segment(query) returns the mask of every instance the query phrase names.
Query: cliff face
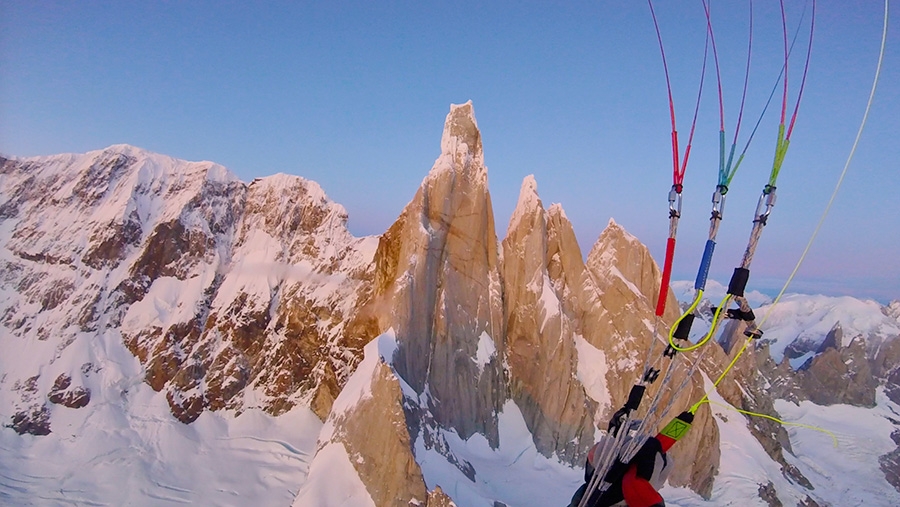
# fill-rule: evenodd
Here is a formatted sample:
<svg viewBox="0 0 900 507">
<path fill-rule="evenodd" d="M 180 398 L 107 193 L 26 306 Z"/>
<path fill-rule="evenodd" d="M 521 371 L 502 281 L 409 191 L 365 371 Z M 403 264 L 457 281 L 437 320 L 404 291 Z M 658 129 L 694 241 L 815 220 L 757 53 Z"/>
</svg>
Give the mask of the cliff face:
<svg viewBox="0 0 900 507">
<path fill-rule="evenodd" d="M 354 442 L 394 440 L 393 444 L 379 443 L 377 448 L 392 449 L 399 463 L 407 462 L 407 449 L 421 449 L 441 455 L 469 480 L 475 482 L 481 472 L 461 456 L 446 431 L 466 440 L 478 433 L 493 447 L 499 446 L 498 414 L 508 398 L 517 404 L 538 453 L 578 466 L 610 415 L 623 403 L 632 384 L 638 380 L 646 348 L 653 338 L 655 305 L 644 291 L 656 294 L 659 270 L 644 246 L 612 221 L 585 263 L 570 223 L 560 205 L 543 208 L 534 179 L 526 177 L 500 253 L 497 248 L 480 138 L 470 104 L 452 107 L 446 121 L 438 160 L 407 207 L 380 240 L 374 259 L 374 282 L 352 324 L 348 325 L 369 339 L 384 333 L 396 337 L 396 348 L 383 358 L 392 375 L 406 388 L 393 405 L 404 409 L 408 432 L 407 436 L 377 433 L 344 421 L 340 440 L 353 457 Z M 693 434 L 678 453 L 685 465 L 672 481 L 708 493 L 718 462 L 718 433 L 706 410 L 700 410 Z M 680 407 L 699 394 L 699 375 L 680 391 L 666 394 Z M 373 485 L 385 479 L 372 469 L 354 465 L 374 498 Z M 664 318 L 674 320 L 677 306 L 672 296 Z M 367 412 L 370 401 L 359 402 L 352 413 Z M 439 485 L 425 474 L 426 483 Z M 677 375 L 687 374 L 683 364 Z"/>
<path fill-rule="evenodd" d="M 498 437 L 496 415 L 506 398 L 502 367 L 504 327 L 502 315 L 503 304 L 497 241 L 479 133 L 470 104 L 452 107 L 447 119 L 441 145 L 441 155 L 415 195 L 396 222 L 381 239 L 375 258 L 377 272 L 374 295 L 369 304 L 381 330 L 391 327 L 395 330 L 399 347 L 394 363 L 398 373 L 418 394 L 437 425 L 456 430 L 463 439 L 480 432 L 496 446 Z"/>
<path fill-rule="evenodd" d="M 588 340 L 596 337 L 596 333 L 586 333 L 584 322 L 588 315 L 599 316 L 603 314 L 593 283 L 587 273 L 570 223 L 559 205 L 546 212 L 537 195 L 535 179 L 528 177 L 523 183 L 518 203 L 503 243 L 503 269 L 505 294 L 507 341 L 506 345 L 510 395 L 520 408 L 539 451 L 548 456 L 555 454 L 572 463 L 583 462 L 586 450 L 593 443 L 595 430 L 594 418 L 609 410 L 610 398 L 603 374 L 609 369 L 603 352 Z"/>
<path fill-rule="evenodd" d="M 317 456 L 327 456 L 334 448 L 346 454 L 347 460 L 361 480 L 375 505 L 405 507 L 409 505 L 425 505 L 428 498 L 425 482 L 412 450 L 412 439 L 406 423 L 401 382 L 388 362 L 397 345 L 393 334 L 386 334 L 373 341 L 366 347 L 365 358 L 337 398 L 320 434 Z M 306 498 L 307 492 L 301 491 L 293 505 L 316 505 L 316 498 Z"/>
</svg>

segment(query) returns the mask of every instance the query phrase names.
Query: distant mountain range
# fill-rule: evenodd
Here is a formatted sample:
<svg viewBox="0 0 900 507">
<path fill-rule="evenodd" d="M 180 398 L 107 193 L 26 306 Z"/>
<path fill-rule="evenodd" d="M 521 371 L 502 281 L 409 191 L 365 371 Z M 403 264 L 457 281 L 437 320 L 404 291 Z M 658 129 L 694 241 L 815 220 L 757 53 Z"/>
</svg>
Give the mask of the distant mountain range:
<svg viewBox="0 0 900 507">
<path fill-rule="evenodd" d="M 82 154 L 0 160 L 0 469 L 0 503 L 171 504 L 514 506 L 565 504 L 580 482 L 585 454 L 642 373 L 647 351 L 682 311 L 678 300 L 692 296 L 690 285 L 674 282 L 662 320 L 653 314 L 661 272 L 644 245 L 612 220 L 585 258 L 562 206 L 543 207 L 534 177 L 527 177 L 502 241 L 496 232 L 480 135 L 471 103 L 450 107 L 436 163 L 394 224 L 381 236 L 356 238 L 347 231 L 347 213 L 314 182 L 282 174 L 243 183 L 216 163 L 183 161 L 124 145 Z M 900 505 L 900 301 L 887 306 L 847 297 L 789 295 L 774 306 L 761 294 L 750 295 L 759 315 L 767 315 L 763 333 L 699 412 L 691 431 L 670 453 L 678 465 L 664 490 L 668 505 Z M 745 323 L 730 320 L 715 341 L 703 348 L 698 370 L 686 375 L 698 353 L 678 355 L 666 394 L 676 414 L 700 399 L 737 351 Z M 740 414 L 733 407 L 832 431 L 839 447 L 825 433 Z M 713 303 L 703 302 L 693 334 L 701 334 Z M 709 295 L 725 288 L 711 281 Z"/>
</svg>

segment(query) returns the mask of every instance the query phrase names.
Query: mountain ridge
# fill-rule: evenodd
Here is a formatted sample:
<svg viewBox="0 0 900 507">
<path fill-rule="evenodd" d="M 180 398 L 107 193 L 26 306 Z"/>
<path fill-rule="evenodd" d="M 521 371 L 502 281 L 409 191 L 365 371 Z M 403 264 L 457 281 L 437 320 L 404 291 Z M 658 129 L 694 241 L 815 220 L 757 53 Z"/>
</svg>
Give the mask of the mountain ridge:
<svg viewBox="0 0 900 507">
<path fill-rule="evenodd" d="M 145 384 L 186 428 L 231 414 L 237 418 L 263 410 L 277 418 L 307 409 L 323 421 L 294 505 L 314 505 L 328 495 L 310 482 L 333 469 L 356 475 L 346 486 L 362 501 L 382 505 L 398 498 L 435 506 L 456 499 L 520 499 L 492 469 L 514 446 L 574 490 L 583 456 L 638 377 L 643 353 L 654 338 L 652 298 L 658 289 L 659 270 L 646 248 L 612 219 L 585 260 L 561 204 L 544 209 L 533 177 L 524 178 L 519 201 L 502 242 L 496 236 L 480 136 L 471 103 L 450 107 L 438 159 L 395 224 L 379 237 L 354 238 L 348 231 L 346 210 L 330 200 L 316 182 L 279 174 L 244 184 L 215 163 L 174 162 L 186 172 L 171 176 L 158 162 L 167 158 L 120 146 L 92 152 L 94 159 L 65 155 L 44 160 L 58 168 L 82 167 L 57 187 L 41 181 L 38 161 L 0 159 L 0 228 L 4 233 L 0 321 L 8 333 L 0 347 L 33 358 L 16 367 L 4 360 L 0 394 L 13 410 L 3 431 L 53 435 L 76 413 L 94 413 L 125 378 Z M 717 471 L 723 467 L 719 440 L 726 415 L 703 406 L 690 436 L 672 454 L 681 465 L 669 482 L 716 499 Z M 776 410 L 767 390 L 779 378 L 794 379 L 788 392 L 801 403 L 811 395 L 782 364 L 765 365 L 766 353 L 751 353 L 749 362 L 719 388 L 725 401 L 739 407 Z M 814 492 L 796 484 L 809 483 L 791 455 L 789 435 L 751 424 L 753 437 L 787 478 L 772 487 L 776 497 L 799 498 Z M 848 368 L 863 358 L 879 380 L 865 389 L 891 396 L 898 370 L 892 336 L 870 350 L 831 358 Z M 681 393 L 667 393 L 682 407 L 705 392 L 704 373 L 696 372 Z M 731 358 L 721 349 L 713 349 L 700 368 L 709 378 Z M 111 343 L 131 354 L 109 367 Z M 664 318 L 672 321 L 680 309 L 672 293 Z M 66 249 L 52 238 L 75 237 L 75 249 Z M 368 422 L 374 418 L 392 421 L 374 433 Z M 43 220 L 46 209 L 57 209 L 57 220 Z M 376 463 L 406 463 L 399 470 Z M 888 478 L 895 461 L 885 457 Z M 347 382 L 361 385 L 354 396 Z M 66 216 L 85 217 L 85 226 Z M 518 440 L 502 440 L 511 430 Z M 831 349 L 846 348 L 839 339 Z"/>
</svg>

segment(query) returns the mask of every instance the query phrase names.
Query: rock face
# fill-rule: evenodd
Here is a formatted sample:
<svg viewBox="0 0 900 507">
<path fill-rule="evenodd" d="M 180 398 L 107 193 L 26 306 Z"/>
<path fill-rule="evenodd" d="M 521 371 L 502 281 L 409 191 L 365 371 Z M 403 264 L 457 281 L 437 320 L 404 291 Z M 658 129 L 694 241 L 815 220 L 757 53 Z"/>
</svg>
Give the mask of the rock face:
<svg viewBox="0 0 900 507">
<path fill-rule="evenodd" d="M 377 353 L 377 343 L 369 349 L 366 361 L 370 364 L 361 365 L 353 380 L 339 397 L 320 436 L 320 448 L 328 445 L 343 444 L 350 459 L 376 506 L 406 507 L 411 504 L 425 503 L 428 495 L 424 479 L 412 451 L 412 440 L 407 427 L 400 382 L 392 370 Z"/>
<path fill-rule="evenodd" d="M 71 408 L 81 408 L 85 406 L 90 402 L 91 394 L 89 389 L 79 386 L 72 386 L 72 378 L 65 374 L 61 374 L 56 380 L 48 396 L 49 401 Z"/>
<path fill-rule="evenodd" d="M 896 489 L 900 492 L 900 430 L 896 430 L 890 435 L 898 447 L 890 452 L 879 457 L 879 464 L 881 469 L 884 474 L 887 481 Z"/>
<path fill-rule="evenodd" d="M 583 325 L 589 315 L 599 317 L 603 314 L 596 289 L 585 268 L 571 225 L 560 207 L 554 205 L 549 212 L 545 211 L 536 192 L 536 182 L 529 176 L 523 183 L 518 203 L 503 243 L 503 270 L 506 301 L 507 356 L 510 395 L 521 410 L 538 450 L 547 456 L 555 454 L 573 464 L 583 462 L 586 450 L 593 443 L 595 427 L 593 422 L 602 403 L 604 413 L 609 410 L 610 401 L 605 382 L 592 386 L 590 395 L 579 378 L 579 368 L 586 376 L 597 371 L 601 380 L 608 367 L 602 352 L 590 340 L 598 340 L 597 333 Z"/>
<path fill-rule="evenodd" d="M 375 293 L 368 307 L 378 314 L 379 332 L 391 327 L 396 331 L 399 347 L 394 363 L 399 376 L 426 400 L 427 409 L 440 427 L 454 429 L 464 440 L 477 432 L 486 436 L 493 446 L 498 445 L 497 414 L 506 398 L 502 367 L 504 326 L 498 250 L 480 136 L 470 104 L 452 107 L 446 121 L 441 144 L 441 154 L 413 199 L 406 207 L 397 221 L 381 239 L 376 254 Z"/>
<path fill-rule="evenodd" d="M 866 343 L 861 339 L 853 339 L 848 346 L 839 350 L 833 347 L 828 348 L 809 361 L 808 366 L 799 375 L 799 383 L 811 401 L 821 405 L 844 403 L 859 406 L 875 407 L 875 391 L 878 383 L 872 373 L 866 354 Z"/>
<path fill-rule="evenodd" d="M 148 385 L 165 393 L 175 417 L 190 423 L 205 409 L 261 407 L 277 415 L 298 403 L 310 404 L 323 418 L 358 360 L 364 343 L 344 333 L 365 281 L 369 280 L 376 238 L 354 238 L 347 232 L 344 208 L 328 200 L 317 184 L 296 177 L 279 175 L 244 184 L 222 167 L 209 162 L 184 162 L 120 144 L 99 152 L 20 160 L 0 159 L 0 228 L 4 230 L 0 254 L 0 282 L 11 296 L 0 299 L 0 322 L 9 333 L 9 347 L 30 347 L 54 365 L 36 379 L 33 394 L 20 396 L 16 405 L 29 414 L 40 399 L 73 408 L 90 402 L 90 368 L 76 376 L 63 365 L 89 363 L 93 358 L 69 357 L 68 347 L 75 339 L 120 338 L 141 362 Z M 8 382 L 24 381 L 38 372 L 6 371 Z M 74 387 L 64 386 L 65 378 L 82 380 Z"/>
<path fill-rule="evenodd" d="M 652 339 L 655 302 L 650 300 L 658 289 L 659 270 L 645 247 L 612 221 L 585 262 L 571 226 L 560 205 L 544 210 L 533 177 L 526 178 L 502 248 L 502 262 L 495 235 L 480 138 L 470 104 L 453 106 L 445 124 L 440 157 L 414 197 L 391 228 L 381 237 L 375 254 L 373 288 L 361 297 L 361 307 L 349 327 L 368 339 L 396 335 L 396 349 L 383 357 L 383 375 L 393 374 L 404 389 L 392 406 L 404 408 L 408 434 L 382 433 L 347 421 L 371 409 L 367 400 L 328 418 L 341 421 L 340 439 L 330 436 L 325 440 L 342 442 L 351 457 L 364 454 L 354 442 L 368 442 L 385 452 L 395 453 L 396 463 L 409 463 L 409 449 L 422 448 L 438 452 L 473 482 L 479 471 L 455 455 L 443 432 L 452 431 L 464 439 L 479 432 L 493 447 L 498 444 L 497 414 L 508 397 L 519 407 L 538 451 L 580 467 L 597 430 L 624 401 L 633 383 L 639 378 L 644 352 Z M 672 484 L 688 485 L 708 495 L 718 463 L 718 432 L 705 407 L 697 416 L 692 434 L 677 451 L 682 466 Z M 371 486 L 384 483 L 380 468 L 354 465 L 374 498 L 380 494 Z M 676 406 L 685 408 L 691 398 L 701 396 L 699 376 L 677 395 Z M 675 320 L 677 304 L 672 296 L 664 319 Z M 403 499 L 421 494 L 419 486 L 405 486 Z M 382 418 L 395 420 L 398 412 Z"/>
<path fill-rule="evenodd" d="M 883 382 L 887 396 L 895 403 L 900 404 L 900 336 L 894 339 L 886 341 L 878 351 L 872 362 L 872 370 L 875 376 Z"/>
</svg>

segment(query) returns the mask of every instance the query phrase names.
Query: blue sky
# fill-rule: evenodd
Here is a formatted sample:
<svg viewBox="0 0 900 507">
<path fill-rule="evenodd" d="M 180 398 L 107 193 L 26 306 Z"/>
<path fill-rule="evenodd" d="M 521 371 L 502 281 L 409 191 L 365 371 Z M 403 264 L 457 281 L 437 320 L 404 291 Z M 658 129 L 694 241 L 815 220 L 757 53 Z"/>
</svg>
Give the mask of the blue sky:
<svg viewBox="0 0 900 507">
<path fill-rule="evenodd" d="M 331 198 L 348 208 L 351 229 L 356 235 L 381 234 L 396 218 L 438 156 L 442 124 L 451 104 L 472 100 L 482 133 L 499 235 L 503 236 L 524 176 L 534 173 L 544 204 L 562 202 L 586 254 L 611 217 L 641 239 L 661 261 L 667 233 L 667 193 L 672 183 L 669 115 L 663 71 L 649 8 L 642 1 L 542 2 L 69 2 L 0 1 L 0 153 L 21 156 L 90 151 L 123 142 L 188 160 L 211 160 L 227 166 L 245 181 L 283 171 L 318 181 Z M 749 288 L 772 292 L 781 286 L 803 249 L 835 185 L 864 112 L 881 40 L 883 2 L 819 1 L 811 68 L 792 142 L 778 184 L 778 201 L 755 258 Z M 868 297 L 886 301 L 900 297 L 900 233 L 900 167 L 900 40 L 895 26 L 890 27 L 884 69 L 868 125 L 840 195 L 793 287 L 795 291 Z M 693 280 L 708 231 L 710 197 L 717 179 L 718 117 L 714 75 L 710 66 L 687 174 L 674 277 Z M 744 251 L 756 202 L 771 167 L 780 104 L 777 97 L 730 189 L 711 277 L 726 282 Z M 684 145 L 698 86 L 706 20 L 700 1 L 656 1 L 655 5 L 668 57 L 680 134 Z M 730 142 L 736 120 L 746 54 L 749 6 L 744 2 L 712 2 L 712 17 L 722 69 L 727 134 Z M 754 50 L 742 139 L 746 138 L 776 80 L 782 61 L 780 13 L 776 2 L 757 1 L 754 7 Z M 805 51 L 803 31 L 788 73 L 794 101 Z M 792 31 L 800 19 L 805 2 L 790 0 L 785 4 Z"/>
</svg>

